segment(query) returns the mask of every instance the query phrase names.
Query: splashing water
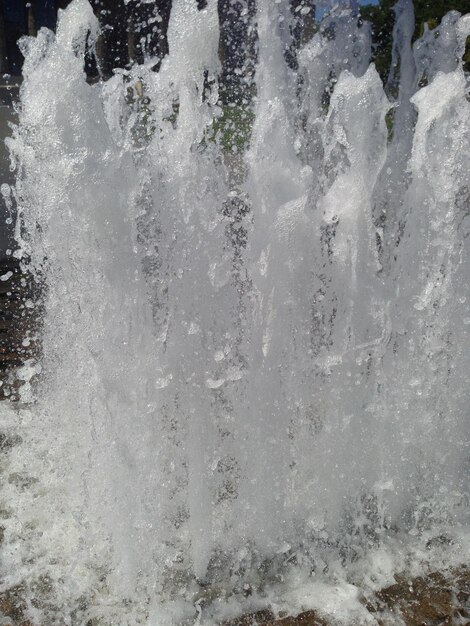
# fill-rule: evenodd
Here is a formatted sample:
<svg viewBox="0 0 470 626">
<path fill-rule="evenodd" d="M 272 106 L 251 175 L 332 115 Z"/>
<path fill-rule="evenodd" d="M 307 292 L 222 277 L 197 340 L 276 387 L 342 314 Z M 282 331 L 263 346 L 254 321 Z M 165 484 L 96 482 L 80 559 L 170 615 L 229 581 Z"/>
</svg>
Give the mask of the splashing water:
<svg viewBox="0 0 470 626">
<path fill-rule="evenodd" d="M 18 176 L 14 193 L 18 209 L 17 254 L 43 284 L 42 357 L 23 371 L 22 407 L 1 409 L 3 429 L 23 439 L 8 454 L 3 498 L 2 588 L 22 584 L 32 620 L 64 624 L 174 624 L 211 622 L 274 601 L 293 610 L 314 604 L 317 585 L 336 585 L 345 624 L 360 610 L 356 588 L 389 577 L 404 565 L 412 545 L 418 552 L 433 536 L 452 535 L 457 559 L 469 514 L 469 395 L 470 264 L 466 243 L 470 230 L 470 87 L 461 65 L 470 19 L 453 12 L 412 46 L 413 10 L 410 0 L 398 1 L 389 91 L 397 96 L 391 103 L 374 67 L 369 65 L 371 42 L 368 26 L 357 21 L 354 8 L 339 7 L 326 15 L 317 33 L 299 52 L 296 72 L 286 65 L 279 15 L 287 15 L 283 3 L 260 0 L 256 17 L 259 41 L 253 126 L 248 150 L 230 155 L 213 130 L 221 113 L 217 88 L 219 26 L 215 0 L 199 11 L 195 2 L 174 0 L 168 36 L 170 51 L 156 74 L 151 62 L 117 73 L 106 83 L 88 85 L 83 69 L 85 50 L 94 44 L 99 27 L 87 0 L 75 0 L 61 15 L 56 36 L 44 29 L 23 43 L 25 61 L 19 124 L 8 144 Z"/>
</svg>

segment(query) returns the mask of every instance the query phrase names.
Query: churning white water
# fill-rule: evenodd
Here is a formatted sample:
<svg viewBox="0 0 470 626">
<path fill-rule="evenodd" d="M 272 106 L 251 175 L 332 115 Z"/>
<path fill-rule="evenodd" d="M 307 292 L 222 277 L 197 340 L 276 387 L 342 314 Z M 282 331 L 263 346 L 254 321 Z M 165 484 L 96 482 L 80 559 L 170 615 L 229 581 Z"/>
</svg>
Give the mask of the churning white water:
<svg viewBox="0 0 470 626">
<path fill-rule="evenodd" d="M 176 625 L 213 622 L 269 603 L 292 611 L 315 605 L 346 623 L 376 623 L 360 612 L 359 591 L 391 579 L 393 572 L 431 560 L 465 558 L 465 526 L 469 523 L 470 215 L 470 87 L 461 62 L 470 28 L 470 17 L 451 12 L 438 28 L 411 45 L 414 22 L 412 1 L 398 0 L 392 66 L 387 97 L 376 69 L 370 64 L 371 40 L 367 23 L 359 24 L 350 5 L 336 6 L 298 55 L 298 70 L 292 71 L 284 61 L 286 2 L 259 0 L 257 12 L 258 50 L 253 128 L 248 149 L 229 152 L 213 121 L 222 114 L 217 88 L 219 30 L 216 0 L 199 12 L 195 1 L 174 0 L 169 29 L 169 53 L 157 74 L 149 63 L 118 72 L 108 82 L 88 85 L 83 69 L 86 47 L 93 47 L 99 27 L 87 0 L 74 0 L 62 14 L 56 35 L 44 29 L 22 44 L 26 58 L 18 124 L 9 143 L 18 181 L 11 193 L 18 208 L 17 254 L 43 285 L 42 358 L 23 367 L 20 407 L 1 406 L 2 430 L 22 439 L 3 459 L 1 588 L 21 585 L 34 623 Z M 446 535 L 445 555 L 427 550 L 433 537 Z"/>
</svg>

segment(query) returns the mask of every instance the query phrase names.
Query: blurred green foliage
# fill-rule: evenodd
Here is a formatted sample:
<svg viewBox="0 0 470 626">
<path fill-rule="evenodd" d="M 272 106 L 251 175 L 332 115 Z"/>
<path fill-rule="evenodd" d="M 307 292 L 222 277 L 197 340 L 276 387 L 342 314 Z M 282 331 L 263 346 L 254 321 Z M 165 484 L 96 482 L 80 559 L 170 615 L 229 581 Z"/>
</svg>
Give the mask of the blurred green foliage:
<svg viewBox="0 0 470 626">
<path fill-rule="evenodd" d="M 226 152 L 242 152 L 248 147 L 254 118 L 254 113 L 250 108 L 236 105 L 223 106 L 221 115 L 214 120 L 212 132 L 213 137 L 218 139 Z"/>
</svg>

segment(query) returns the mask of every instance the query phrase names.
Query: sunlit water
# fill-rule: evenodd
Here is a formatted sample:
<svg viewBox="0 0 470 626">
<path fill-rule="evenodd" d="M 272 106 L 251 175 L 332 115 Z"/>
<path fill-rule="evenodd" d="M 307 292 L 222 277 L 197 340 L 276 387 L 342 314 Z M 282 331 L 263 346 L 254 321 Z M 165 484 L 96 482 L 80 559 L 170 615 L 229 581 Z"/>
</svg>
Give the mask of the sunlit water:
<svg viewBox="0 0 470 626">
<path fill-rule="evenodd" d="M 370 59 L 371 41 L 367 23 L 358 27 L 353 8 L 336 8 L 298 55 L 297 72 L 284 63 L 287 10 L 284 1 L 260 0 L 257 17 L 259 43 L 253 125 L 248 149 L 228 150 L 213 120 L 222 114 L 217 89 L 219 27 L 215 0 L 201 11 L 188 0 L 175 0 L 169 29 L 170 53 L 157 74 L 150 63 L 119 72 L 107 83 L 87 84 L 83 68 L 84 50 L 94 42 L 98 25 L 87 0 L 75 0 L 61 17 L 56 37 L 45 29 L 22 45 L 26 56 L 19 123 L 9 143 L 18 182 L 9 192 L 18 209 L 17 250 L 43 287 L 42 357 L 22 368 L 21 406 L 0 408 L 3 431 L 23 439 L 4 456 L 2 500 L 2 589 L 23 583 L 25 596 L 35 623 L 84 624 L 95 616 L 100 624 L 204 624 L 269 604 L 292 611 L 316 606 L 346 622 L 375 623 L 363 610 L 359 593 L 390 582 L 394 572 L 464 562 L 469 511 L 470 222 L 470 103 L 461 60 L 470 30 L 470 16 L 449 13 L 438 31 L 426 31 L 412 49 L 413 9 L 408 0 L 399 1 L 388 96 Z"/>
</svg>

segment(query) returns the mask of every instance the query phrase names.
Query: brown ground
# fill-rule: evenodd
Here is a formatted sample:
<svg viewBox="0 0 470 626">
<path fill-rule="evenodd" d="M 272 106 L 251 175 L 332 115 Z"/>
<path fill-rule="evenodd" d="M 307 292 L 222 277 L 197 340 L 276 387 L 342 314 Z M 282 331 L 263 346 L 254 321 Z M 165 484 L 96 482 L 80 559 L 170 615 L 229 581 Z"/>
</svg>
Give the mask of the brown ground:
<svg viewBox="0 0 470 626">
<path fill-rule="evenodd" d="M 0 616 L 10 618 L 13 626 L 34 626 L 24 617 L 25 605 L 24 601 L 22 598 L 21 588 L 14 588 L 0 595 Z"/>
<path fill-rule="evenodd" d="M 470 568 L 462 567 L 446 575 L 436 572 L 424 577 L 410 579 L 398 576 L 396 584 L 383 589 L 366 605 L 368 610 L 375 615 L 379 626 L 397 626 L 403 622 L 407 626 L 470 626 Z M 226 623 L 221 626 L 333 626 L 332 622 L 312 610 L 293 617 L 276 617 L 269 611 L 261 611 Z"/>
<path fill-rule="evenodd" d="M 378 626 L 442 626 L 470 626 L 470 568 L 462 567 L 446 575 L 436 572 L 424 577 L 418 577 L 410 580 L 404 577 L 398 577 L 395 584 L 381 590 L 375 596 L 366 606 L 369 611 L 376 616 Z M 334 626 L 333 622 L 314 611 L 307 611 L 295 617 L 284 616 L 276 617 L 267 609 L 223 623 L 221 626 Z M 0 595 L 0 616 L 10 618 L 12 626 L 35 626 L 25 618 L 25 606 L 20 587 Z M 359 623 L 349 626 L 361 626 Z"/>
<path fill-rule="evenodd" d="M 262 611 L 257 613 L 251 614 L 229 622 L 225 622 L 222 626 L 329 626 L 329 622 L 319 616 L 315 611 L 309 611 L 301 614 L 296 617 L 283 617 L 276 619 L 270 611 Z"/>
</svg>

